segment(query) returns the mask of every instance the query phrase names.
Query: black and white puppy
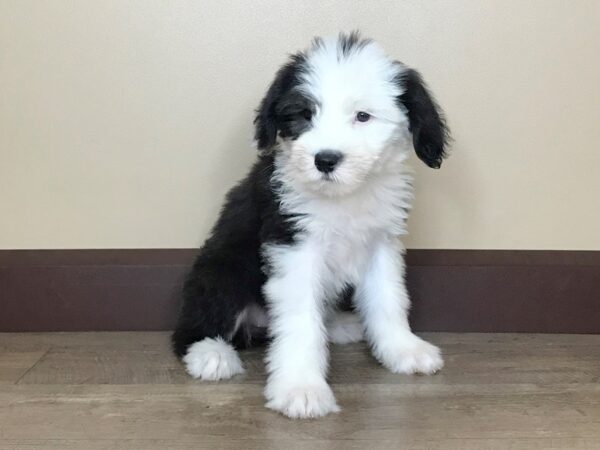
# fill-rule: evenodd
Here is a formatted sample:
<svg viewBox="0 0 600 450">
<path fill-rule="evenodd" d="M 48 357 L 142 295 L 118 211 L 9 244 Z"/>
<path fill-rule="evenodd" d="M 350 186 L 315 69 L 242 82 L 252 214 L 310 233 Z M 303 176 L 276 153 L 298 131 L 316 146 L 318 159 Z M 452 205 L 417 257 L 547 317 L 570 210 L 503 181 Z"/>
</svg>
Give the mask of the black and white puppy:
<svg viewBox="0 0 600 450">
<path fill-rule="evenodd" d="M 286 64 L 280 69 L 257 110 L 255 136 L 260 155 L 247 177 L 229 192 L 221 215 L 199 254 L 185 284 L 183 306 L 173 340 L 174 351 L 181 357 L 190 375 L 203 380 L 226 379 L 244 371 L 236 350 L 267 339 L 269 343 L 266 358 L 268 377 L 265 393 L 268 407 L 294 418 L 316 417 L 340 410 L 327 382 L 328 342 L 345 343 L 366 339 L 375 357 L 392 372 L 432 374 L 444 366 L 439 349 L 411 333 L 408 321 L 409 298 L 405 287 L 403 249 L 398 237 L 404 234 L 412 198 L 411 175 L 406 163 L 412 148 L 429 167 L 440 168 L 448 136 L 443 116 L 418 73 L 386 55 L 377 44 L 353 34 L 314 40 L 309 50 L 292 55 Z M 351 296 L 353 312 L 339 312 L 342 298 Z"/>
</svg>

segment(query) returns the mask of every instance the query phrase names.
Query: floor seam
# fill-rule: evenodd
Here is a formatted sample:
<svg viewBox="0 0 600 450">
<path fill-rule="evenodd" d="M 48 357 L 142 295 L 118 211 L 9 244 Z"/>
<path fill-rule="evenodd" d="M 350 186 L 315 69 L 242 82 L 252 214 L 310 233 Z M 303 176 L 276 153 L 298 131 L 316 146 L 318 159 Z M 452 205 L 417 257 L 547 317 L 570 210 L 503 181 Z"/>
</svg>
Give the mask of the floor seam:
<svg viewBox="0 0 600 450">
<path fill-rule="evenodd" d="M 14 385 L 18 385 L 22 379 L 40 363 L 47 355 L 50 351 L 51 350 L 50 348 L 45 351 L 44 352 L 32 366 L 28 369 L 15 381 Z"/>
</svg>

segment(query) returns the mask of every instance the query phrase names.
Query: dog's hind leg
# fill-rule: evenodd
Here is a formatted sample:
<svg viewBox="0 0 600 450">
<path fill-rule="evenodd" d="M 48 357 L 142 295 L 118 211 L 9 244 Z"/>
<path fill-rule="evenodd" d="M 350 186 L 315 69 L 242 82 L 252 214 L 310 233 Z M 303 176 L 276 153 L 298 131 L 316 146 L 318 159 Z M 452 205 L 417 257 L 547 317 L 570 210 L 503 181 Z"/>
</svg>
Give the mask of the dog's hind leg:
<svg viewBox="0 0 600 450">
<path fill-rule="evenodd" d="M 235 375 L 243 373 L 244 371 L 241 361 L 236 351 L 230 343 L 219 337 L 215 338 L 205 338 L 191 345 L 182 359 L 185 365 L 187 372 L 194 378 L 213 381 L 230 378 Z"/>
<path fill-rule="evenodd" d="M 364 340 L 364 328 L 357 314 L 345 311 L 336 311 L 327 319 L 326 325 L 329 343 L 337 344 L 346 344 L 359 342 Z"/>
<path fill-rule="evenodd" d="M 258 328 L 249 322 L 256 314 L 256 294 L 246 283 L 236 283 L 236 278 L 231 272 L 231 267 L 216 266 L 201 260 L 194 268 L 187 280 L 183 291 L 184 302 L 175 331 L 172 336 L 172 342 L 175 353 L 182 359 L 187 371 L 192 377 L 204 380 L 213 380 L 226 379 L 245 371 L 233 343 L 238 347 L 250 346 L 253 337 L 251 332 Z"/>
</svg>

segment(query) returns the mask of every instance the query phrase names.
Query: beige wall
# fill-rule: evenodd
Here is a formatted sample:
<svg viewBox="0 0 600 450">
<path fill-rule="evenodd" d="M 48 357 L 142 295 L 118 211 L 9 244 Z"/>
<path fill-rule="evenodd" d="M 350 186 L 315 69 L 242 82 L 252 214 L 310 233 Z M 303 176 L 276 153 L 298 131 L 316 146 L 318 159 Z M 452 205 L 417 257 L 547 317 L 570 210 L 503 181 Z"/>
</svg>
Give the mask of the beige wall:
<svg viewBox="0 0 600 450">
<path fill-rule="evenodd" d="M 382 43 L 391 54 L 422 71 L 446 111 L 455 137 L 454 153 L 439 172 L 417 164 L 417 198 L 407 245 L 414 248 L 479 248 L 600 249 L 600 1 L 530 0 L 381 1 L 337 0 L 308 1 L 244 0 L 232 1 L 0 0 L 0 248 L 196 247 L 211 226 L 227 187 L 243 175 L 255 156 L 251 146 L 251 115 L 272 75 L 287 53 L 306 45 L 312 36 L 359 28 Z"/>
</svg>

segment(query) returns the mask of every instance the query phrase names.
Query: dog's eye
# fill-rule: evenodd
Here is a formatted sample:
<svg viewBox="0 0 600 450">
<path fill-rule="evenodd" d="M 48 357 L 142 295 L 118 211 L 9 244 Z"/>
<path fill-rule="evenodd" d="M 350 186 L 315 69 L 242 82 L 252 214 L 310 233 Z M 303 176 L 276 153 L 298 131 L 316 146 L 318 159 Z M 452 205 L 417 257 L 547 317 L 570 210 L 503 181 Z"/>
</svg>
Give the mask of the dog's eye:
<svg viewBox="0 0 600 450">
<path fill-rule="evenodd" d="M 304 119 L 308 121 L 312 119 L 312 115 L 313 115 L 312 111 L 308 109 L 304 109 L 301 113 L 301 115 Z"/>
<path fill-rule="evenodd" d="M 361 111 L 359 111 L 356 115 L 356 120 L 359 122 L 366 122 L 370 120 L 371 116 L 371 115 L 365 112 Z"/>
</svg>

